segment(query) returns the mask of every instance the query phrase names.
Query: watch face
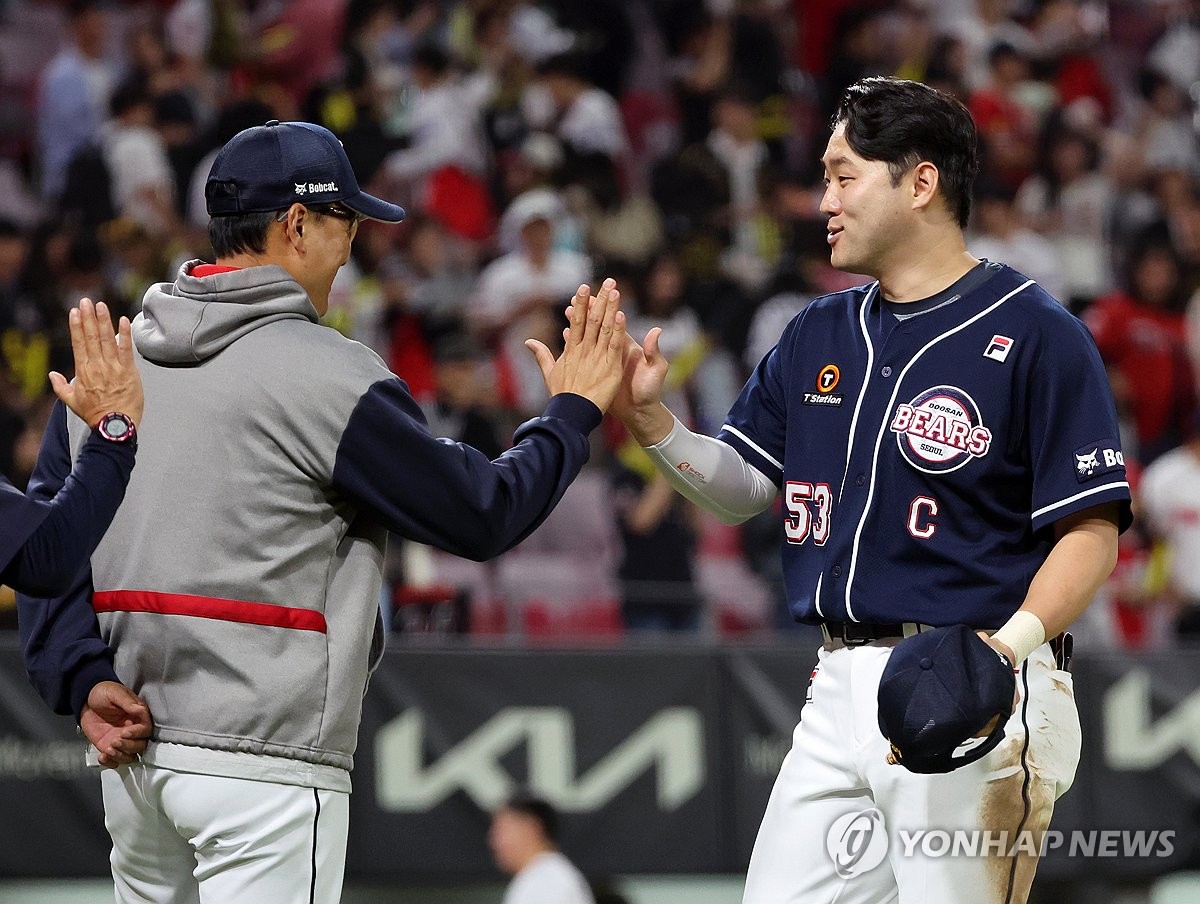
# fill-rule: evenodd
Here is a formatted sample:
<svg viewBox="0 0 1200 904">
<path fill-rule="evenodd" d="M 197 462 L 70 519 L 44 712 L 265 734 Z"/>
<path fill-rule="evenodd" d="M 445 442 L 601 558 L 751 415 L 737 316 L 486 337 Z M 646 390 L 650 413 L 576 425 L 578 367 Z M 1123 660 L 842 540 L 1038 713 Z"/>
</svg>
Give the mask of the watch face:
<svg viewBox="0 0 1200 904">
<path fill-rule="evenodd" d="M 115 441 L 124 441 L 130 437 L 134 431 L 132 423 L 127 417 L 118 413 L 111 413 L 101 420 L 99 427 L 101 433 L 105 438 Z"/>
</svg>

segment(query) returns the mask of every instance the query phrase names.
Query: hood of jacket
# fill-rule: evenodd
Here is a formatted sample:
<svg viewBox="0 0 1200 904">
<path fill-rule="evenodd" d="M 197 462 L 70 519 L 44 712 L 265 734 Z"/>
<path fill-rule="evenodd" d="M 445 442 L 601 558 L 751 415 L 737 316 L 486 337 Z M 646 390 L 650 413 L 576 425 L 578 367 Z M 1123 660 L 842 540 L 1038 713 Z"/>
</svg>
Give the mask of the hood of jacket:
<svg viewBox="0 0 1200 904">
<path fill-rule="evenodd" d="M 175 365 L 198 364 L 214 356 L 241 337 L 267 324 L 286 319 L 303 319 L 318 323 L 318 313 L 304 290 L 284 269 L 276 265 L 257 266 L 201 277 L 192 276 L 191 270 L 202 261 L 191 261 L 183 265 L 175 282 L 154 284 L 145 293 L 142 312 L 134 319 L 132 333 L 137 350 L 144 358 L 158 363 Z"/>
</svg>

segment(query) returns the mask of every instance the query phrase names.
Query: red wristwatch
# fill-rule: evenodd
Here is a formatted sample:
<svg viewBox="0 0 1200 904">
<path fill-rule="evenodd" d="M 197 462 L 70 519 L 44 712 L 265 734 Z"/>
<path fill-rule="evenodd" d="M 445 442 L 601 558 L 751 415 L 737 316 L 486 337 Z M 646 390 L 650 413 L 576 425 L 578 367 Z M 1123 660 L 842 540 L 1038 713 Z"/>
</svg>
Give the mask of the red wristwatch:
<svg viewBox="0 0 1200 904">
<path fill-rule="evenodd" d="M 102 417 L 97 427 L 100 436 L 106 440 L 116 443 L 132 442 L 136 440 L 136 427 L 131 418 L 125 414 L 118 412 L 110 412 Z"/>
</svg>

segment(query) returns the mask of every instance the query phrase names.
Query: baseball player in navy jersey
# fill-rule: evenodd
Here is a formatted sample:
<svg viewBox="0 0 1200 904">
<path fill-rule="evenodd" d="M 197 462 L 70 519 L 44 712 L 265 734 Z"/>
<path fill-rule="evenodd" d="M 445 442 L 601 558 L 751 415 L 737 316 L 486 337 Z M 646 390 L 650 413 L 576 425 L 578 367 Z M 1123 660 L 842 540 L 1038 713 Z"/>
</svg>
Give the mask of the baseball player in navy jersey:
<svg viewBox="0 0 1200 904">
<path fill-rule="evenodd" d="M 900 902 L 904 904 L 1010 904 L 1026 900 L 1036 865 L 1036 846 L 1015 842 L 1044 833 L 1055 801 L 1072 783 L 1080 751 L 1080 728 L 1069 676 L 1053 642 L 1084 609 L 1115 563 L 1117 535 L 1131 520 L 1114 406 L 1100 359 L 1084 326 L 1035 283 L 1010 266 L 973 258 L 963 239 L 976 163 L 976 132 L 969 113 L 956 100 L 918 83 L 871 77 L 849 88 L 834 118 L 823 162 L 827 187 L 821 202 L 833 266 L 874 278 L 870 284 L 818 299 L 794 319 L 754 372 L 715 439 L 687 431 L 660 401 L 667 366 L 653 328 L 640 347 L 630 339 L 626 376 L 614 409 L 680 492 L 728 522 L 744 521 L 782 494 L 783 558 L 789 604 L 795 619 L 822 627 L 825 639 L 806 703 L 762 821 L 747 875 L 744 904 Z M 1001 744 L 981 759 L 945 774 L 917 774 L 893 762 L 876 718 L 880 676 L 896 643 L 930 626 L 969 625 L 1015 667 L 1018 699 Z M 840 817 L 866 811 L 890 843 L 874 869 L 846 869 L 826 848 L 831 828 Z M 932 829 L 1008 833 L 1009 845 L 982 849 L 978 856 L 940 856 L 901 842 L 902 834 Z"/>
</svg>

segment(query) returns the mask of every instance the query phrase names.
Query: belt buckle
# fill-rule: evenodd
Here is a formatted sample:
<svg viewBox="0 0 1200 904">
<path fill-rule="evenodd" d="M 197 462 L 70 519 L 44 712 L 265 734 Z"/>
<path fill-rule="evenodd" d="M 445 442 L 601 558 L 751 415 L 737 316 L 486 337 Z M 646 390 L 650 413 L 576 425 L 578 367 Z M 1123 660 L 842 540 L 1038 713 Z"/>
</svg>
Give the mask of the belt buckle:
<svg viewBox="0 0 1200 904">
<path fill-rule="evenodd" d="M 863 634 L 862 636 L 850 636 L 848 629 L 855 623 L 847 622 L 843 622 L 841 629 L 841 638 L 844 645 L 848 647 L 858 647 L 867 645 L 877 638 L 872 635 Z"/>
</svg>

